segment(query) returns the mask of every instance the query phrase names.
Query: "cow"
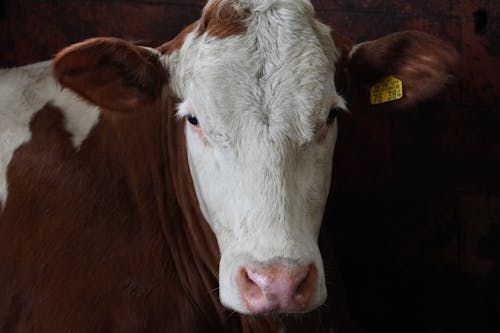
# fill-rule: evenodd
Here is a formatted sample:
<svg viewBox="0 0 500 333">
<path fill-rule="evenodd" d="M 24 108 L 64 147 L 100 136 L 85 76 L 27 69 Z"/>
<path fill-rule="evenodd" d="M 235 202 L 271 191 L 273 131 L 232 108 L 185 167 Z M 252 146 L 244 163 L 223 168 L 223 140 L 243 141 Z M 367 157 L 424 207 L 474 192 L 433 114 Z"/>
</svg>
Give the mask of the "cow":
<svg viewBox="0 0 500 333">
<path fill-rule="evenodd" d="M 349 105 L 370 104 L 369 89 L 390 77 L 400 79 L 405 90 L 384 106 L 395 109 L 414 105 L 438 93 L 455 73 L 459 56 L 452 46 L 423 32 L 405 31 L 357 44 L 318 21 L 309 0 L 209 0 L 199 20 L 185 28 L 176 38 L 154 49 L 111 37 L 93 38 L 63 49 L 50 61 L 0 71 L 0 332 L 301 332 L 339 332 L 343 318 L 329 242 L 321 227 L 330 187 L 339 112 L 346 112 Z"/>
</svg>

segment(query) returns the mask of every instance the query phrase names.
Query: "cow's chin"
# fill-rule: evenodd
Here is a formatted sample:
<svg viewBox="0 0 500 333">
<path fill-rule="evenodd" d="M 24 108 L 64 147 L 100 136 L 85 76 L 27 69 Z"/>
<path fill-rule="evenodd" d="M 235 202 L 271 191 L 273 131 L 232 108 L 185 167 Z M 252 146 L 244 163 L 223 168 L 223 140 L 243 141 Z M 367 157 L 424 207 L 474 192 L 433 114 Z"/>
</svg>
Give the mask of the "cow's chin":
<svg viewBox="0 0 500 333">
<path fill-rule="evenodd" d="M 221 303 L 227 308 L 242 314 L 253 315 L 306 313 L 312 311 L 320 306 L 325 302 L 327 295 L 322 261 L 318 250 L 316 256 L 307 256 L 310 259 L 292 260 L 276 256 L 262 263 L 247 255 L 238 255 L 233 252 L 226 253 L 222 252 L 219 273 L 219 294 Z"/>
</svg>

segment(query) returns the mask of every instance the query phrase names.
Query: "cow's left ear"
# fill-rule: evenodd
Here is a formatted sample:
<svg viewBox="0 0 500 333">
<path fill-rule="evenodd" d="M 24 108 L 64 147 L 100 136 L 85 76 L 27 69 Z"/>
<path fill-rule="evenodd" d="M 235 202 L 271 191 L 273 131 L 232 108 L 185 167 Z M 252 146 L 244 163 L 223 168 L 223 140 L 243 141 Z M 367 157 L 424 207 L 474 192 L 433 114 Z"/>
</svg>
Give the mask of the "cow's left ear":
<svg viewBox="0 0 500 333">
<path fill-rule="evenodd" d="M 391 108 L 399 108 L 410 107 L 435 95 L 459 72 L 460 56 L 453 46 L 437 38 L 425 33 L 416 31 L 404 31 L 391 34 L 375 40 L 355 45 L 351 49 L 347 62 L 347 70 L 352 88 L 362 93 L 368 104 L 387 106 Z"/>
<path fill-rule="evenodd" d="M 161 64 L 159 54 L 154 50 L 138 46 L 117 38 L 94 38 L 68 47 L 60 52 L 53 61 L 53 74 L 60 84 L 71 89 L 86 99 L 95 104 L 110 110 L 124 112 L 132 112 L 146 108 L 156 101 L 168 79 L 167 73 Z"/>
</svg>

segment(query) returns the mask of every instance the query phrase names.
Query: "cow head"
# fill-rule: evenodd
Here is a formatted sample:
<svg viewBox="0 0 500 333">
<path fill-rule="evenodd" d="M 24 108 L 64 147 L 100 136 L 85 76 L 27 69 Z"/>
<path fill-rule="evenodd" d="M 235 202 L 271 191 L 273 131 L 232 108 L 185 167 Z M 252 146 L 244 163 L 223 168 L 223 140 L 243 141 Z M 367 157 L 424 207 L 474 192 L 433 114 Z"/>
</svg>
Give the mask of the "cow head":
<svg viewBox="0 0 500 333">
<path fill-rule="evenodd" d="M 453 48 L 430 36 L 414 32 L 388 36 L 376 41 L 355 45 L 332 37 L 329 29 L 314 18 L 314 11 L 309 1 L 247 0 L 211 0 L 204 9 L 202 18 L 187 28 L 177 38 L 155 50 L 143 48 L 115 39 L 95 39 L 70 47 L 55 59 L 54 72 L 59 81 L 92 102 L 111 110 L 128 111 L 158 107 L 168 95 L 181 99 L 176 117 L 186 118 L 185 127 L 189 165 L 201 211 L 217 237 L 220 250 L 220 298 L 223 305 L 242 313 L 305 312 L 320 306 L 326 298 L 325 275 L 317 241 L 330 183 L 332 160 L 337 133 L 336 113 L 346 109 L 346 102 L 337 89 L 335 78 L 345 77 L 360 87 L 390 74 L 399 75 L 407 88 L 399 104 L 410 105 L 430 96 L 447 81 L 457 57 Z"/>
</svg>

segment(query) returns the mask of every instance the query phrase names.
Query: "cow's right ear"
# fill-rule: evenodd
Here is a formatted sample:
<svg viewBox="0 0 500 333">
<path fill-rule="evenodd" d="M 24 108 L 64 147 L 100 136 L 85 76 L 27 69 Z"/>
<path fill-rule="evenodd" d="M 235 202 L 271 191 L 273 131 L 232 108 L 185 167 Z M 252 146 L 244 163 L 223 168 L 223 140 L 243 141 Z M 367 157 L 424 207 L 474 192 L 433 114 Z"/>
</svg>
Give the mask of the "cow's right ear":
<svg viewBox="0 0 500 333">
<path fill-rule="evenodd" d="M 159 54 L 154 50 L 138 46 L 116 38 L 94 38 L 65 48 L 56 56 L 53 62 L 53 74 L 60 84 L 71 89 L 89 101 L 106 109 L 123 112 L 131 112 L 146 108 L 154 103 L 162 93 L 162 90 L 168 79 L 167 73 L 161 64 Z"/>
<path fill-rule="evenodd" d="M 404 31 L 387 35 L 381 38 L 352 46 L 345 64 L 351 90 L 355 90 L 353 98 L 362 99 L 361 104 L 382 105 L 392 109 L 410 107 L 436 95 L 452 78 L 458 74 L 460 65 L 460 56 L 453 46 L 437 38 L 425 33 L 416 31 Z M 402 90 L 396 89 L 399 84 Z"/>
</svg>

